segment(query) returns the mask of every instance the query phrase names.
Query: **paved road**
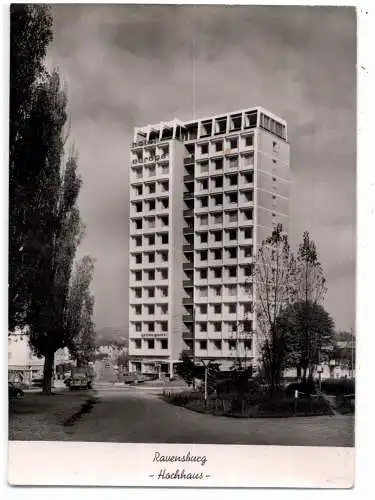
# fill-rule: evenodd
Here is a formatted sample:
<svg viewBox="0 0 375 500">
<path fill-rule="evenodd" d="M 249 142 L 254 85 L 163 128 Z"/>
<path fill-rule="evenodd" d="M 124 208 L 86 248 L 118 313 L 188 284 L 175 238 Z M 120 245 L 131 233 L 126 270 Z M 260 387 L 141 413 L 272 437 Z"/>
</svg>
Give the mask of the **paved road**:
<svg viewBox="0 0 375 500">
<path fill-rule="evenodd" d="M 67 440 L 80 441 L 115 442 L 182 443 L 264 445 L 328 446 L 353 446 L 354 418 L 349 416 L 331 416 L 296 418 L 252 419 L 235 419 L 195 413 L 186 409 L 170 405 L 161 400 L 157 394 L 161 389 L 155 391 L 136 388 L 109 388 L 101 387 L 94 391 L 98 400 L 91 412 L 85 415 L 72 427 L 65 430 Z"/>
</svg>

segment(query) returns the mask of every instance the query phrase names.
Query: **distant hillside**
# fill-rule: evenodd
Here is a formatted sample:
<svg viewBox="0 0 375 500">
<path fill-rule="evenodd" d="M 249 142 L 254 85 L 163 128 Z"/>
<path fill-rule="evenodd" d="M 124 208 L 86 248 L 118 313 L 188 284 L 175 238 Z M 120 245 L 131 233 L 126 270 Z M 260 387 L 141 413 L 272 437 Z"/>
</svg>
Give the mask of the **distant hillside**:
<svg viewBox="0 0 375 500">
<path fill-rule="evenodd" d="M 116 343 L 121 345 L 128 346 L 129 341 L 128 336 L 128 331 L 127 327 L 104 327 L 96 329 L 96 345 L 112 344 Z"/>
</svg>

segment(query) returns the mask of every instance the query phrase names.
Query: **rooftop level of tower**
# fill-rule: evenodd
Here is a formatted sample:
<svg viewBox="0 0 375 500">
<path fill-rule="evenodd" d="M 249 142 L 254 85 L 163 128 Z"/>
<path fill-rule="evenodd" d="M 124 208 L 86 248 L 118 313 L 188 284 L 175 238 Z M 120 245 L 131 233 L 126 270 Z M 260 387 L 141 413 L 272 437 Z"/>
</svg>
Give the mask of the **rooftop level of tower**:
<svg viewBox="0 0 375 500">
<path fill-rule="evenodd" d="M 141 146 L 147 143 L 153 143 L 175 139 L 185 141 L 191 141 L 204 140 L 223 135 L 244 131 L 258 127 L 264 129 L 282 139 L 287 141 L 287 126 L 286 121 L 262 107 L 261 106 L 245 109 L 194 120 L 182 121 L 176 118 L 167 122 L 160 122 L 156 124 L 152 124 L 142 127 L 136 127 L 134 131 L 134 138 L 133 147 Z"/>
</svg>

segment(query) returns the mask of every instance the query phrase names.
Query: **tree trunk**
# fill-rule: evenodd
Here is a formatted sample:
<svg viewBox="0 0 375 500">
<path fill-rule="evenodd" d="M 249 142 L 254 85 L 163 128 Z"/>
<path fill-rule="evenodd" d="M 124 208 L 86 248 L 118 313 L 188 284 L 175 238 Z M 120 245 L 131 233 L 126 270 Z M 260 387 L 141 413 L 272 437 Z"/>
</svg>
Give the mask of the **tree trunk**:
<svg viewBox="0 0 375 500">
<path fill-rule="evenodd" d="M 54 351 L 50 350 L 46 352 L 44 364 L 43 383 L 43 394 L 50 395 L 52 394 L 52 381 L 54 362 Z"/>
</svg>

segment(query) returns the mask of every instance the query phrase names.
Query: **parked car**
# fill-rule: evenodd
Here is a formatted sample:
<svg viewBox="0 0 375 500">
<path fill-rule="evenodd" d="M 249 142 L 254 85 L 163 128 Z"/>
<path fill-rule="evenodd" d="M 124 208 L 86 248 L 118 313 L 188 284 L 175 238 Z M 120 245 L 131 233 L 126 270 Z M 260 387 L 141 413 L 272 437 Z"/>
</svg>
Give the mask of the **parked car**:
<svg viewBox="0 0 375 500">
<path fill-rule="evenodd" d="M 8 382 L 8 395 L 10 399 L 14 399 L 14 398 L 18 399 L 23 397 L 24 395 L 24 391 L 16 384 L 12 382 Z"/>
</svg>

